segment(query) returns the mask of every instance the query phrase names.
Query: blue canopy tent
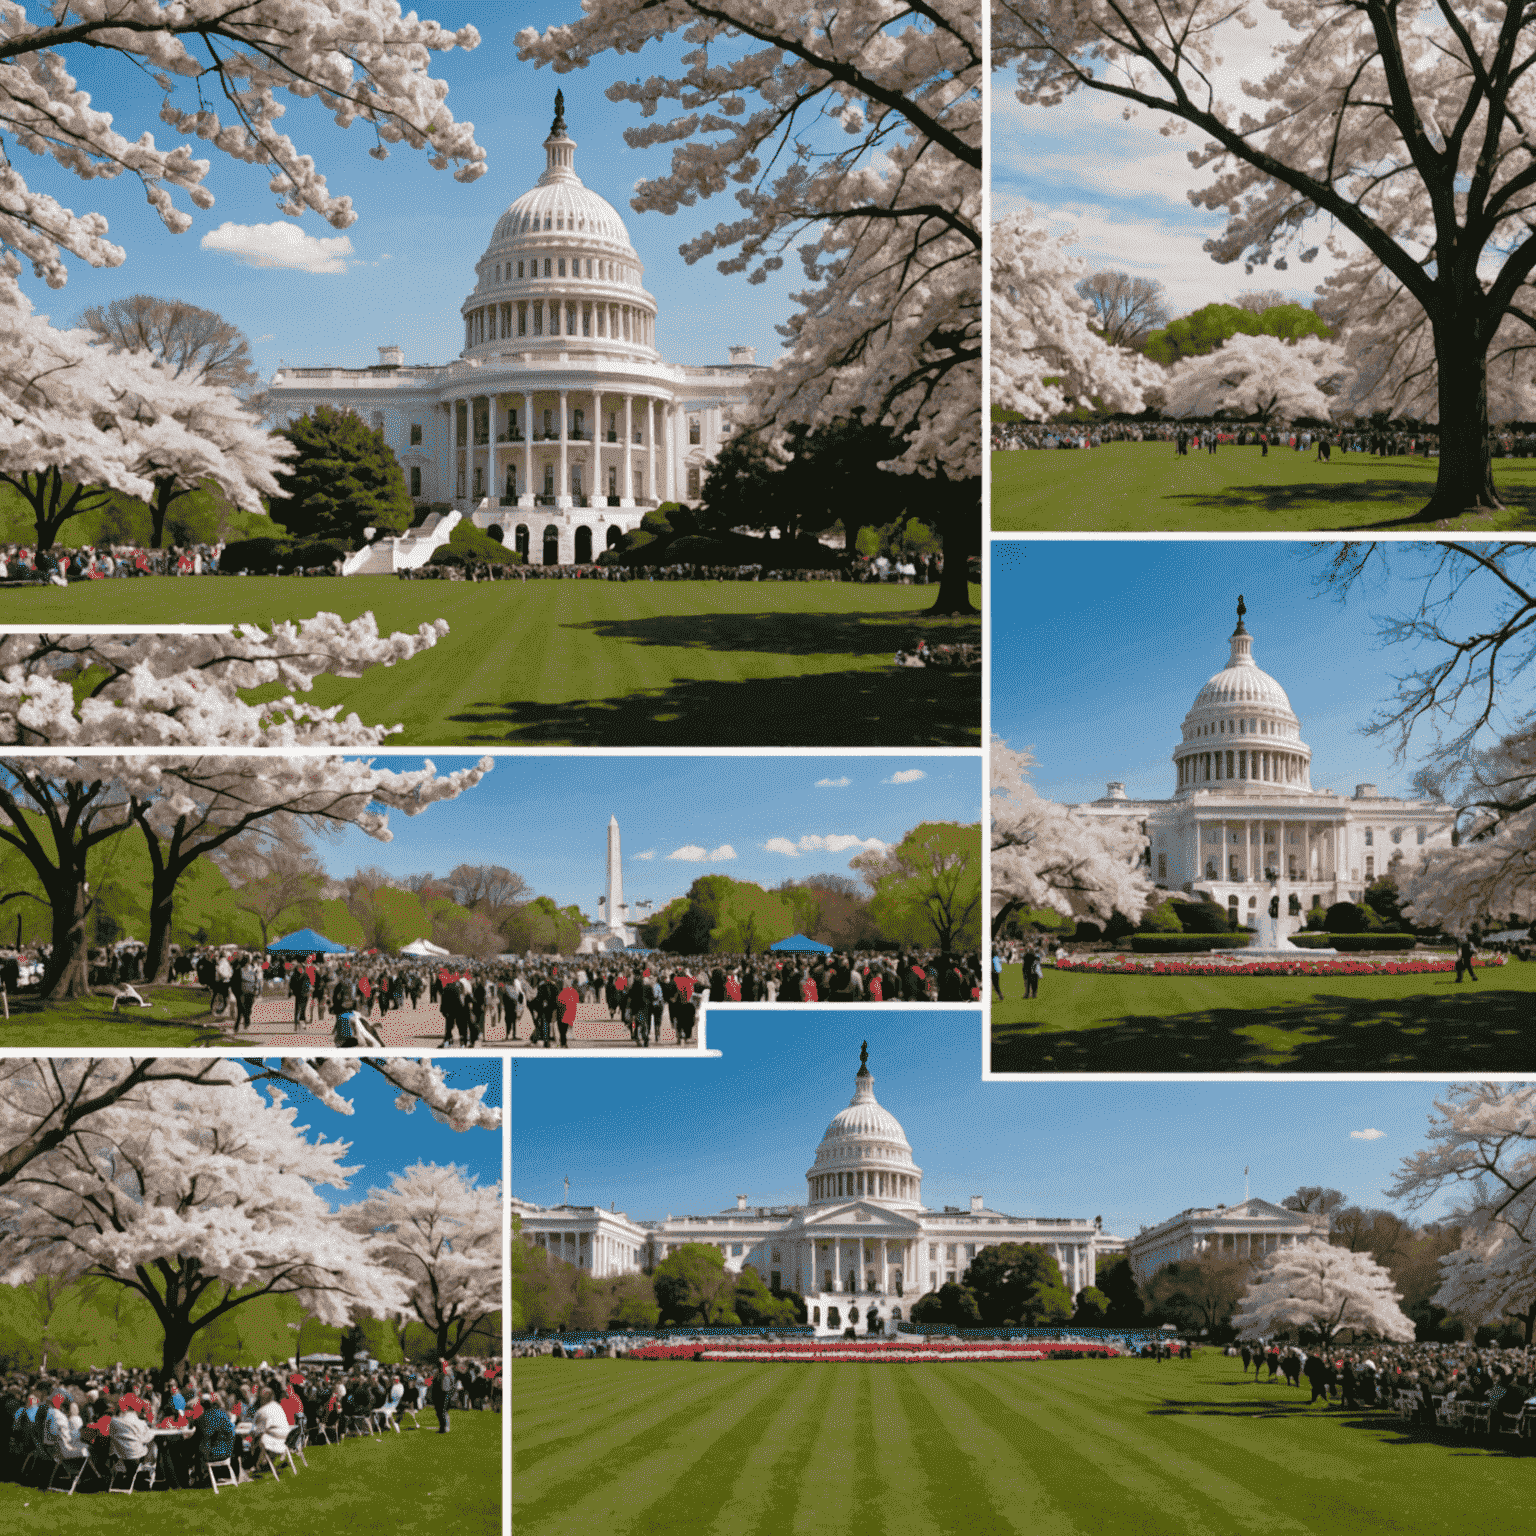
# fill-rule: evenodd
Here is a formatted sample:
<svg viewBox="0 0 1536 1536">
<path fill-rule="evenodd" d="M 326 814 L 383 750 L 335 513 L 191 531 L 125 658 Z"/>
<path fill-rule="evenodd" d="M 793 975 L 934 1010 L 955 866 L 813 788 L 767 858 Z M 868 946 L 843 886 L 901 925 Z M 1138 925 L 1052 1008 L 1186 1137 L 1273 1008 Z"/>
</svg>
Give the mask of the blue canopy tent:
<svg viewBox="0 0 1536 1536">
<path fill-rule="evenodd" d="M 770 952 L 797 952 L 827 954 L 832 953 L 832 946 L 812 940 L 802 935 L 796 934 L 769 946 Z"/>
<path fill-rule="evenodd" d="M 292 953 L 315 953 L 338 954 L 348 952 L 348 947 L 331 941 L 309 928 L 304 928 L 270 943 L 267 947 L 269 951 Z"/>
</svg>

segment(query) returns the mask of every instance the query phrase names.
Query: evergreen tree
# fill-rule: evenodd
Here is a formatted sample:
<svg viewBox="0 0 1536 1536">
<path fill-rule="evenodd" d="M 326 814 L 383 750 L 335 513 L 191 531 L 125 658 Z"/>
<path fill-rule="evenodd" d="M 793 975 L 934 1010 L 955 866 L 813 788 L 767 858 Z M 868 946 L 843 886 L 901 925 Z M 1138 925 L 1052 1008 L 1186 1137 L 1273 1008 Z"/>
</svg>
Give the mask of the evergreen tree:
<svg viewBox="0 0 1536 1536">
<path fill-rule="evenodd" d="M 277 478 L 284 497 L 272 499 L 271 515 L 297 538 L 334 540 L 355 546 L 363 541 L 363 529 L 372 526 L 382 533 L 396 533 L 410 526 L 414 510 L 400 465 L 378 429 L 369 428 L 355 413 L 322 406 L 277 431 L 297 448 L 297 456 Z"/>
</svg>

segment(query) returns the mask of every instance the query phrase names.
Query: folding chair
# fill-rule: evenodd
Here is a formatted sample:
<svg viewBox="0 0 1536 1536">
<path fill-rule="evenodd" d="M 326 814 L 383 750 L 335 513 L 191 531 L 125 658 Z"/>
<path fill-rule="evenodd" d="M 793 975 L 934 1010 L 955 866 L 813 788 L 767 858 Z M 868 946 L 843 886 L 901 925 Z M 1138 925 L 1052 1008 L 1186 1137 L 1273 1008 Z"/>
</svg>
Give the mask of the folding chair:
<svg viewBox="0 0 1536 1536">
<path fill-rule="evenodd" d="M 135 1489 L 140 1473 L 147 1470 L 149 1474 L 149 1486 L 153 1485 L 154 1465 L 148 1456 L 137 1459 L 131 1465 L 114 1456 L 112 1461 L 107 1491 L 111 1493 L 123 1493 L 131 1496 Z M 119 1473 L 128 1473 L 128 1483 L 126 1487 L 119 1487 L 117 1481 Z"/>
<path fill-rule="evenodd" d="M 233 1450 L 223 1458 L 208 1458 L 205 1463 L 210 1485 L 217 1495 L 221 1482 L 215 1475 L 215 1469 L 222 1468 L 229 1474 L 226 1486 L 238 1486 L 241 1480 L 239 1470 L 235 1463 Z"/>
<path fill-rule="evenodd" d="M 87 1471 L 94 1473 L 99 1480 L 100 1474 L 88 1453 L 84 1456 L 67 1458 L 55 1452 L 53 1459 L 55 1468 L 44 1491 L 55 1491 L 69 1495 L 73 1494 Z M 68 1473 L 71 1463 L 74 1463 L 74 1474 L 68 1488 L 56 1488 L 54 1484 L 61 1469 Z"/>
<path fill-rule="evenodd" d="M 396 1410 L 397 1417 L 402 1415 L 409 1414 L 411 1419 L 411 1428 L 419 1430 L 418 1408 L 408 1406 L 403 1403 Z M 398 1433 L 398 1423 L 396 1427 Z"/>
<path fill-rule="evenodd" d="M 301 1425 L 295 1425 L 288 1434 L 282 1455 L 296 1474 L 298 1469 L 294 1459 L 296 1455 L 308 1469 L 307 1458 L 304 1453 L 303 1432 Z"/>
<path fill-rule="evenodd" d="M 1470 1413 L 1465 1416 L 1463 1427 L 1473 1434 L 1490 1434 L 1491 1405 L 1484 1403 L 1470 1404 Z"/>
<path fill-rule="evenodd" d="M 382 1428 L 389 1428 L 399 1435 L 400 1431 L 397 1419 L 397 1409 L 395 1404 L 387 1403 L 378 1409 L 376 1413 L 380 1420 Z"/>
</svg>

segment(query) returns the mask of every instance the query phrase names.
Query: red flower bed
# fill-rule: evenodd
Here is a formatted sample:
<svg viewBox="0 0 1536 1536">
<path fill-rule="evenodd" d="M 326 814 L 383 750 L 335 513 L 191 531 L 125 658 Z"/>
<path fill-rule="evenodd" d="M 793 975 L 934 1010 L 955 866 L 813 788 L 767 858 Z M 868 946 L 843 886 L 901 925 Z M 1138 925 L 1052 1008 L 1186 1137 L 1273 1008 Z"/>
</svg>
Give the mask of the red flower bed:
<svg viewBox="0 0 1536 1536">
<path fill-rule="evenodd" d="M 1089 974 L 1207 976 L 1342 976 L 1409 975 L 1453 972 L 1456 961 L 1451 957 L 1396 960 L 1338 959 L 1260 961 L 1178 960 L 1116 955 L 1105 957 L 1068 958 L 1056 962 L 1056 970 Z M 1478 956 L 1478 966 L 1499 966 L 1505 963 L 1504 955 Z"/>
</svg>

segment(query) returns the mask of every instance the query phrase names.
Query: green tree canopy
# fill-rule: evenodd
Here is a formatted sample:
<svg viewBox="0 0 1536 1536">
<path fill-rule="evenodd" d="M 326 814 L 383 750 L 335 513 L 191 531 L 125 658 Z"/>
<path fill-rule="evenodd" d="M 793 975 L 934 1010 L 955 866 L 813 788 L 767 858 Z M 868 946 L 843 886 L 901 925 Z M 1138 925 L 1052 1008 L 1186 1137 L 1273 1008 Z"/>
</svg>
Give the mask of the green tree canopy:
<svg viewBox="0 0 1536 1536">
<path fill-rule="evenodd" d="M 272 518 L 298 537 L 331 539 L 354 547 L 363 541 L 365 528 L 371 526 L 383 533 L 397 533 L 410 526 L 414 511 L 402 470 L 381 429 L 370 428 L 355 413 L 322 406 L 277 431 L 298 449 L 298 457 L 276 476 L 285 498 L 272 501 Z"/>
<path fill-rule="evenodd" d="M 1208 1255 L 1197 1259 L 1176 1261 L 1160 1267 L 1142 1288 L 1152 1321 L 1171 1322 L 1192 1334 L 1204 1328 L 1212 1337 L 1226 1329 L 1244 1294 L 1252 1265 L 1247 1260 Z"/>
<path fill-rule="evenodd" d="M 950 822 L 924 822 L 907 834 L 899 845 L 882 853 L 868 852 L 851 861 L 874 890 L 868 914 L 887 938 L 904 945 L 936 945 L 942 949 L 965 950 L 979 947 L 981 939 L 981 823 L 964 826 Z"/>
<path fill-rule="evenodd" d="M 983 1323 L 990 1325 L 1009 1323 L 1030 1327 L 1063 1325 L 1072 1318 L 1073 1298 L 1063 1280 L 1056 1260 L 1041 1245 L 1006 1242 L 982 1248 L 966 1270 L 962 1283 L 974 1294 Z"/>
<path fill-rule="evenodd" d="M 1166 367 L 1183 358 L 1210 354 L 1235 334 L 1272 335 L 1290 341 L 1309 334 L 1326 339 L 1333 333 L 1323 320 L 1312 311 L 1292 302 L 1274 306 L 1260 313 L 1236 305 L 1215 303 L 1202 307 L 1147 335 L 1145 355 Z"/>
<path fill-rule="evenodd" d="M 653 1277 L 654 1291 L 663 1322 L 696 1322 L 706 1326 L 716 1324 L 721 1314 L 732 1308 L 736 1277 L 727 1273 L 720 1249 L 712 1244 L 689 1243 L 680 1246 L 656 1267 Z"/>
<path fill-rule="evenodd" d="M 1136 1327 L 1144 1321 L 1145 1308 L 1129 1258 L 1123 1254 L 1101 1256 L 1096 1263 L 1095 1287 L 1108 1301 L 1105 1325 L 1120 1327 Z"/>
<path fill-rule="evenodd" d="M 927 1293 L 912 1305 L 910 1319 L 916 1323 L 941 1324 L 962 1328 L 981 1326 L 983 1319 L 975 1296 L 970 1289 L 954 1282 L 947 1282 L 936 1292 Z"/>
</svg>

